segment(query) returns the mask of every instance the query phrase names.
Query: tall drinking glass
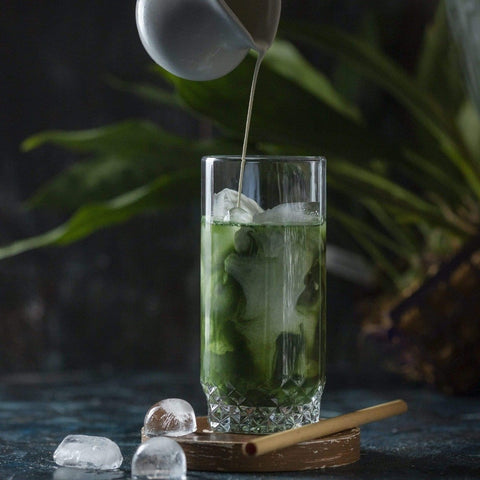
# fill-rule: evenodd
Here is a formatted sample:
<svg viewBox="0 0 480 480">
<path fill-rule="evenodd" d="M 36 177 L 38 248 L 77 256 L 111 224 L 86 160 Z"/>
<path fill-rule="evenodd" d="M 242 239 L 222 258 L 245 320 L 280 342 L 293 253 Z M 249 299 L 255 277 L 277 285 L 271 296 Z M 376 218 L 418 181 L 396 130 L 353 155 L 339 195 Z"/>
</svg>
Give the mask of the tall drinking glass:
<svg viewBox="0 0 480 480">
<path fill-rule="evenodd" d="M 318 157 L 248 156 L 246 162 L 240 203 L 237 192 L 240 172 L 240 156 L 210 156 L 202 158 L 201 306 L 202 325 L 201 342 L 201 383 L 207 398 L 209 423 L 214 431 L 265 434 L 319 421 L 320 403 L 325 381 L 325 304 L 326 160 Z"/>
</svg>

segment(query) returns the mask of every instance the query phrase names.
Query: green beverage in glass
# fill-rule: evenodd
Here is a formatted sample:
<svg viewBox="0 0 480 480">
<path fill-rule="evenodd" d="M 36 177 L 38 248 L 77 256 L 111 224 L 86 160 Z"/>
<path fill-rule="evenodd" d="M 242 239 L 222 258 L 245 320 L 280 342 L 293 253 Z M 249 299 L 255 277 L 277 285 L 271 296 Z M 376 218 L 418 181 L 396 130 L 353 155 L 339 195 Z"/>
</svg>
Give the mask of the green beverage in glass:
<svg viewBox="0 0 480 480">
<path fill-rule="evenodd" d="M 207 398 L 209 422 L 214 431 L 249 433 L 270 433 L 318 421 L 320 414 L 320 402 L 325 380 L 325 159 L 317 157 L 247 157 L 240 201 L 237 190 L 241 158 L 220 156 L 202 158 L 203 192 L 201 250 L 201 312 L 202 316 L 201 383 Z"/>
</svg>

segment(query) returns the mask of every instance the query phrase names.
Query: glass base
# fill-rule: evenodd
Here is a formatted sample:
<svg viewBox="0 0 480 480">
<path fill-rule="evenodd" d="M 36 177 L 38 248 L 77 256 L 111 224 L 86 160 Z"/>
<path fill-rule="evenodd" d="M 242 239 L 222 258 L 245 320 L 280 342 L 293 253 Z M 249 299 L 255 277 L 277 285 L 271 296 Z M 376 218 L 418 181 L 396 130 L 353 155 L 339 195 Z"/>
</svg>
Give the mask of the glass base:
<svg viewBox="0 0 480 480">
<path fill-rule="evenodd" d="M 208 417 L 211 428 L 217 432 L 224 432 L 254 434 L 268 434 L 306 425 L 320 420 L 320 403 L 323 390 L 321 386 L 310 402 L 298 405 L 286 406 L 262 407 L 231 404 L 222 397 L 217 387 L 209 385 L 203 385 L 208 405 Z"/>
</svg>

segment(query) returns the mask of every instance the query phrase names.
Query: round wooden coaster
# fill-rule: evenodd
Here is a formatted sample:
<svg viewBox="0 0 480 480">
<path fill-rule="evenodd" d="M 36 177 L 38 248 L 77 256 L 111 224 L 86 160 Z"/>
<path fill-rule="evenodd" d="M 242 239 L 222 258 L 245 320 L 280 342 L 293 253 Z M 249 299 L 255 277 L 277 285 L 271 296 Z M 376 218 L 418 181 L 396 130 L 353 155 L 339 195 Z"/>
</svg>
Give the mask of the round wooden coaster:
<svg viewBox="0 0 480 480">
<path fill-rule="evenodd" d="M 182 446 L 186 456 L 188 469 L 195 471 L 256 472 L 304 471 L 346 465 L 357 461 L 360 456 L 360 428 L 355 428 L 325 437 L 305 442 L 274 452 L 257 457 L 247 457 L 242 452 L 242 444 L 253 439 L 255 435 L 219 433 L 212 432 L 209 428 L 207 417 L 197 417 L 197 432 L 180 437 L 171 437 Z M 148 440 L 142 430 L 142 442 Z"/>
</svg>

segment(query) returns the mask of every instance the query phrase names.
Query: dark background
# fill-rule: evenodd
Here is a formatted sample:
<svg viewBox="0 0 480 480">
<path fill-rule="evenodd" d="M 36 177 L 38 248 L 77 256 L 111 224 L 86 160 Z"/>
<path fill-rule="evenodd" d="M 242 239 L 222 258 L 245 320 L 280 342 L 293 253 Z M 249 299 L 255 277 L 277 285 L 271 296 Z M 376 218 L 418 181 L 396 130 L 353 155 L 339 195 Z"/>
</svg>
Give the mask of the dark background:
<svg viewBox="0 0 480 480">
<path fill-rule="evenodd" d="M 103 231 L 71 247 L 40 250 L 0 262 L 0 372 L 47 371 L 93 368 L 107 370 L 141 368 L 195 371 L 198 367 L 199 303 L 199 204 L 134 220 L 127 225 Z M 133 117 L 150 118 L 171 131 L 182 135 L 197 136 L 201 127 L 185 114 L 159 109 L 110 87 L 106 79 L 108 74 L 127 80 L 139 80 L 146 76 L 150 60 L 140 44 L 134 23 L 134 0 L 81 0 L 3 0 L 0 12 L 0 244 L 40 233 L 64 220 L 56 212 L 26 211 L 24 203 L 36 189 L 78 158 L 61 150 L 45 147 L 27 154 L 19 152 L 19 144 L 29 135 L 47 129 L 85 129 Z M 380 38 L 385 49 L 411 71 L 423 27 L 431 15 L 438 1 L 287 0 L 283 2 L 282 18 L 296 18 L 333 24 L 354 31 L 358 29 L 363 13 L 370 10 L 381 19 Z M 330 275 L 328 311 L 329 362 L 355 364 L 358 355 L 356 344 L 359 322 L 353 304 L 360 292 L 348 282 Z M 381 92 L 365 87 L 362 101 L 370 116 L 382 122 L 394 106 Z M 328 68 L 330 60 L 312 56 L 311 60 Z"/>
</svg>

